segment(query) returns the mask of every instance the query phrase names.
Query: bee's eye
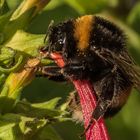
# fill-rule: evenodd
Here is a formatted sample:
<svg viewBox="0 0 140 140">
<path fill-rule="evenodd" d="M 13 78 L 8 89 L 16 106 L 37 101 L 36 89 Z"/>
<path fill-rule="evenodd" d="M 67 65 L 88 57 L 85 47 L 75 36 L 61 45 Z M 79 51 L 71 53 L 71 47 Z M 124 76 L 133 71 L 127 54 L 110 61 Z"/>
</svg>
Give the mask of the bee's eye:
<svg viewBox="0 0 140 140">
<path fill-rule="evenodd" d="M 59 39 L 58 41 L 59 45 L 63 45 L 64 43 L 63 39 Z"/>
<path fill-rule="evenodd" d="M 64 42 L 62 38 L 61 39 L 57 39 L 59 40 L 55 43 L 55 51 L 62 51 L 63 45 L 64 47 Z"/>
</svg>

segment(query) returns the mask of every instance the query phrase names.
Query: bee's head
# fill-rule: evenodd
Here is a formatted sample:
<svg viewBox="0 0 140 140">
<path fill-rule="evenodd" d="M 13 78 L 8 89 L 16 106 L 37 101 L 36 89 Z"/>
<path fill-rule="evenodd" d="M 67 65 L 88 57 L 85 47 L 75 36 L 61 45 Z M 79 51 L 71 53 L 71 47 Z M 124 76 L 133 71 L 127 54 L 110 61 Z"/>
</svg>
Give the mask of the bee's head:
<svg viewBox="0 0 140 140">
<path fill-rule="evenodd" d="M 49 29 L 48 37 L 49 41 L 48 44 L 49 42 L 48 51 L 51 52 L 56 52 L 63 53 L 63 51 L 67 49 L 67 51 L 73 47 L 74 45 L 75 47 L 75 40 L 73 38 L 73 24 L 72 22 L 74 21 L 70 20 L 67 20 L 67 21 L 60 23 L 54 26 L 51 26 Z"/>
<path fill-rule="evenodd" d="M 52 26 L 49 30 L 49 36 L 48 34 L 49 42 L 49 48 L 50 50 L 48 51 L 55 52 L 62 52 L 63 48 L 66 44 L 66 39 L 67 41 L 66 36 L 66 34 L 64 28 L 65 27 L 61 24 L 60 24 L 56 26 Z"/>
</svg>

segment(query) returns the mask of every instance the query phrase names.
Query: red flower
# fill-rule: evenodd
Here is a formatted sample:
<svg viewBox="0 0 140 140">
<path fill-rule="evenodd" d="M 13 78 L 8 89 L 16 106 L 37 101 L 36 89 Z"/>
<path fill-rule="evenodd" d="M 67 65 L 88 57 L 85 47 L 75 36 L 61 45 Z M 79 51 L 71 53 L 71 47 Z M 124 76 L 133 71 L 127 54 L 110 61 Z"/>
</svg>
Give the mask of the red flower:
<svg viewBox="0 0 140 140">
<path fill-rule="evenodd" d="M 92 118 L 92 113 L 94 110 L 96 106 L 96 102 L 95 93 L 93 88 L 90 82 L 86 80 L 72 80 L 72 81 L 76 88 L 80 98 L 80 102 L 82 109 L 84 120 L 84 122 L 85 130 L 89 124 L 89 123 Z M 100 119 L 95 122 L 95 120 L 93 123 L 87 131 L 86 134 L 86 140 L 109 140 L 109 138 L 106 127 L 105 128 L 104 120 L 105 119 L 101 118 Z M 64 66 L 64 62 L 60 54 L 54 53 L 52 53 L 51 56 L 55 61 L 59 67 L 63 67 Z"/>
</svg>

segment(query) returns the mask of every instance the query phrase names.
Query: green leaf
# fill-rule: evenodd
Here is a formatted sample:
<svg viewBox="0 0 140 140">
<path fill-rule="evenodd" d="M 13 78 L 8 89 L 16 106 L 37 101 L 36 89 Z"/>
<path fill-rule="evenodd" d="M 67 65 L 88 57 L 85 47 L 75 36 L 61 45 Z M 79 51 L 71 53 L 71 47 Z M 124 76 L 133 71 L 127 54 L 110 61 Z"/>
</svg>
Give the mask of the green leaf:
<svg viewBox="0 0 140 140">
<path fill-rule="evenodd" d="M 21 87 L 15 90 L 13 95 L 12 95 L 10 98 L 8 94 L 9 92 L 9 86 L 7 85 L 3 85 L 3 86 L 0 96 L 0 113 L 4 114 L 8 112 L 11 112 L 15 106 L 16 103 L 20 96 L 22 88 Z"/>
<path fill-rule="evenodd" d="M 54 9 L 59 6 L 63 4 L 64 4 L 64 0 L 54 0 L 56 1 L 51 1 L 47 6 L 45 9 L 50 10 Z"/>
<path fill-rule="evenodd" d="M 41 108 L 44 109 L 42 108 L 46 109 L 44 108 L 51 109 L 55 109 L 58 104 L 58 101 L 62 98 L 59 97 L 57 97 L 55 98 L 43 103 L 32 104 L 32 106 L 37 108 Z"/>
<path fill-rule="evenodd" d="M 6 95 L 8 92 L 8 87 L 4 87 L 2 93 L 1 91 L 0 100 L 0 113 L 5 113 L 10 112 L 13 108 L 15 102 L 16 101 L 12 99 L 7 97 Z M 4 93 L 4 92 L 5 92 L 6 93 Z M 5 97 L 4 95 L 5 94 Z"/>
<path fill-rule="evenodd" d="M 23 57 L 20 53 L 20 56 L 17 51 L 16 51 L 11 48 L 3 46 L 1 49 L 0 56 L 0 72 L 3 73 L 9 73 L 14 71 L 17 70 L 22 63 Z"/>
<path fill-rule="evenodd" d="M 32 56 L 37 56 L 38 54 L 38 50 L 40 47 L 45 45 L 44 43 L 44 39 L 45 35 L 36 35 L 27 33 L 23 31 L 19 30 L 20 31 L 17 31 L 13 37 L 12 37 L 10 41 L 5 44 L 5 46 L 12 48 L 16 50 L 24 52 Z"/>
<path fill-rule="evenodd" d="M 23 140 L 21 139 L 20 138 L 17 134 L 17 131 L 15 123 L 11 123 L 7 122 L 7 123 L 0 122 L 0 139 L 3 140 L 10 140 L 8 139 L 13 140 Z M 16 133 L 15 131 L 16 128 Z"/>
<path fill-rule="evenodd" d="M 8 12 L 9 10 L 9 8 L 6 1 L 4 0 L 0 0 L 0 15 L 2 15 Z"/>
<path fill-rule="evenodd" d="M 18 59 L 17 60 L 17 61 L 14 66 L 7 68 L 9 67 L 5 68 L 1 66 L 0 67 L 0 72 L 4 73 L 8 73 L 13 72 L 17 70 L 18 70 L 19 66 L 21 66 L 22 65 L 23 57 L 21 54 Z M 6 64 L 7 66 L 9 65 L 7 64 Z"/>
<path fill-rule="evenodd" d="M 14 56 L 16 52 L 16 51 L 10 48 L 6 47 L 2 47 L 0 53 L 0 62 L 1 66 L 3 62 L 3 64 L 8 64 L 9 62 L 10 60 L 11 62 L 11 58 L 12 60 Z"/>
<path fill-rule="evenodd" d="M 6 41 L 12 37 L 16 31 L 20 29 L 24 29 L 26 27 L 27 29 L 27 26 L 30 22 L 32 18 L 31 19 L 34 9 L 35 8 L 32 8 L 30 9 L 17 18 L 13 20 L 11 20 L 9 21 L 4 28 L 3 32 L 4 36 L 4 41 Z"/>
<path fill-rule="evenodd" d="M 138 2 L 133 8 L 130 13 L 127 19 L 128 24 L 138 33 L 140 34 L 140 2 Z"/>
<path fill-rule="evenodd" d="M 6 75 L 2 73 L 1 75 L 0 73 L 0 86 L 3 84 L 6 78 Z"/>
<path fill-rule="evenodd" d="M 5 27 L 5 25 L 9 22 L 12 12 L 9 12 L 4 15 L 0 16 L 0 44 L 2 44 L 4 40 L 4 35 L 3 31 Z"/>
<path fill-rule="evenodd" d="M 18 140 L 28 139 L 32 137 L 32 135 L 33 135 L 41 128 L 45 126 L 47 122 L 46 119 L 39 119 L 41 120 L 34 118 L 26 117 L 21 115 L 15 114 L 5 114 L 7 115 L 0 116 L 0 138 L 5 140 L 9 140 L 8 138 L 10 138 L 10 140 Z"/>
<path fill-rule="evenodd" d="M 62 111 L 56 108 L 55 108 L 60 98 L 55 98 L 49 101 L 37 104 L 31 104 L 27 102 L 24 101 L 20 102 L 17 103 L 15 109 L 14 109 L 16 113 L 21 113 L 25 115 L 25 116 L 34 117 L 41 118 L 46 117 L 50 118 L 51 117 L 55 118 L 64 115 L 62 114 L 66 114 L 67 113 L 63 113 L 66 111 Z"/>
<path fill-rule="evenodd" d="M 108 0 L 107 2 L 108 6 L 112 8 L 116 8 L 119 4 L 119 0 Z"/>
<path fill-rule="evenodd" d="M 5 140 L 10 140 L 8 139 L 13 140 L 22 140 L 23 136 L 20 131 L 19 127 L 18 127 L 17 123 L 19 120 L 19 116 L 13 115 L 12 115 L 6 114 L 8 115 L 0 116 L 0 139 Z"/>
<path fill-rule="evenodd" d="M 72 7 L 80 14 L 85 14 L 85 7 L 80 3 L 76 0 L 65 0 L 66 4 L 67 3 Z"/>
<path fill-rule="evenodd" d="M 38 130 L 46 125 L 47 121 L 46 119 L 38 119 L 34 118 L 24 117 L 22 115 L 21 120 L 19 124 L 20 129 L 22 133 L 24 136 L 25 137 L 30 137 L 38 131 Z"/>
<path fill-rule="evenodd" d="M 82 7 L 83 7 L 83 10 L 84 8 L 86 15 L 88 13 L 92 14 L 90 13 L 95 13 L 100 12 L 106 8 L 108 6 L 109 2 L 108 0 L 91 0 L 93 1 L 89 0 L 84 1 L 86 0 L 76 0 L 76 1 L 78 4 L 79 5 Z M 75 0 L 71 0 L 73 1 Z"/>
<path fill-rule="evenodd" d="M 12 12 L 9 12 L 1 16 L 0 17 L 0 32 L 2 32 L 5 26 L 9 21 L 12 14 Z"/>
<path fill-rule="evenodd" d="M 54 130 L 55 129 L 50 126 L 51 125 L 48 126 L 49 125 L 46 126 L 39 131 L 34 137 L 33 135 L 33 139 L 42 140 L 62 140 L 62 139 L 58 133 Z"/>
</svg>

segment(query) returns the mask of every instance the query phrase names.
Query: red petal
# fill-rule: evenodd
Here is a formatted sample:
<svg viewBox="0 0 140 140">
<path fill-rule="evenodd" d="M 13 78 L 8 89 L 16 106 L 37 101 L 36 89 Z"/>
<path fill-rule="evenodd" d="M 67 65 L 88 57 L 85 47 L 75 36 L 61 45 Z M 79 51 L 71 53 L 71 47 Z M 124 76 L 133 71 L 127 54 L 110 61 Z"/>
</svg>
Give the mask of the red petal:
<svg viewBox="0 0 140 140">
<path fill-rule="evenodd" d="M 95 95 L 94 90 L 91 85 L 90 82 L 89 82 L 86 80 L 80 81 L 82 80 L 77 80 L 72 82 L 74 83 L 76 89 L 77 89 L 80 99 L 80 101 L 83 113 L 84 119 L 85 128 L 87 127 L 92 117 L 92 113 L 95 108 L 96 104 L 96 99 L 94 95 Z M 93 122 L 93 123 L 89 129 L 86 133 L 86 140 L 109 140 L 109 138 L 106 127 L 105 126 L 103 118 L 100 118 L 97 122 Z"/>
</svg>

